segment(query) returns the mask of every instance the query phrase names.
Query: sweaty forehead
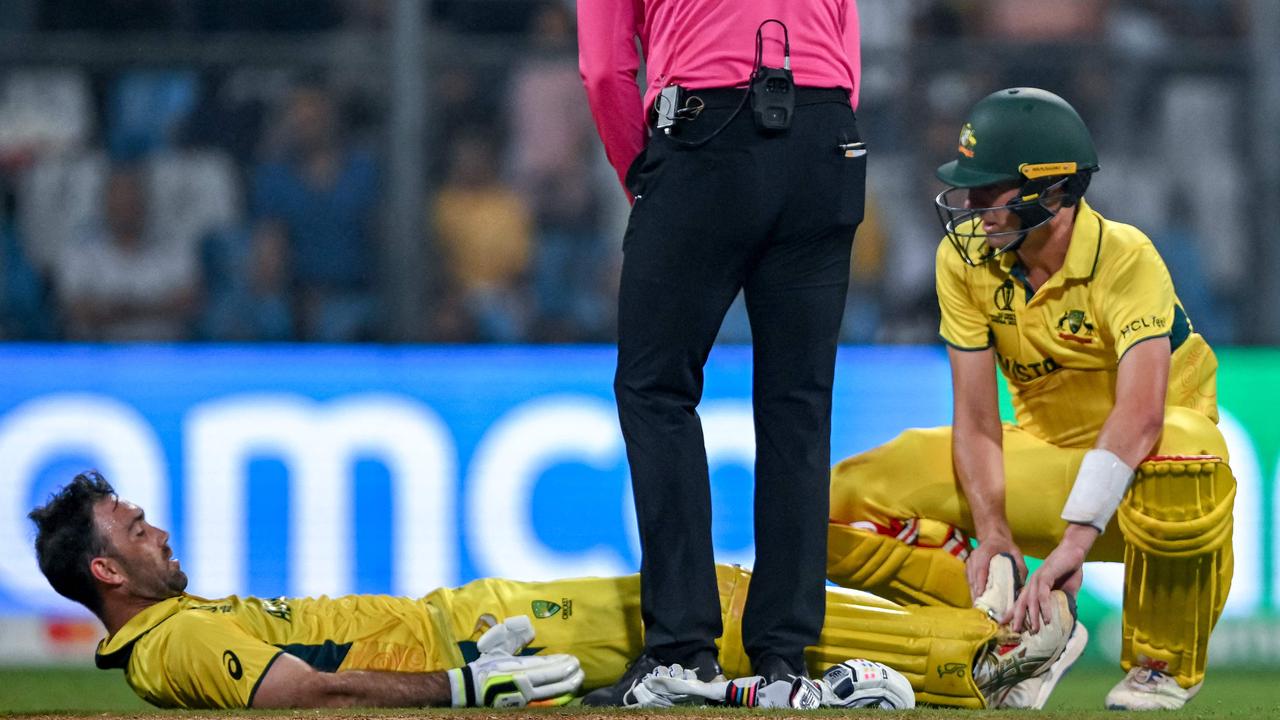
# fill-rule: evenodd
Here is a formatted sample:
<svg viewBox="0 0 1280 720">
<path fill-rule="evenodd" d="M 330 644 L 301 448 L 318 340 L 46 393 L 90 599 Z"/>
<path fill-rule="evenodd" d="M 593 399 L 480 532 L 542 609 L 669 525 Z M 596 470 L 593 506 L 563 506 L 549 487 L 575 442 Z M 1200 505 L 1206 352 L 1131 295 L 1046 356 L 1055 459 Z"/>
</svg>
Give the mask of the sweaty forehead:
<svg viewBox="0 0 1280 720">
<path fill-rule="evenodd" d="M 128 501 L 114 497 L 106 497 L 97 501 L 94 507 L 94 515 L 100 529 L 105 532 L 109 532 L 114 528 L 125 528 L 142 514 L 142 510 L 136 505 Z"/>
</svg>

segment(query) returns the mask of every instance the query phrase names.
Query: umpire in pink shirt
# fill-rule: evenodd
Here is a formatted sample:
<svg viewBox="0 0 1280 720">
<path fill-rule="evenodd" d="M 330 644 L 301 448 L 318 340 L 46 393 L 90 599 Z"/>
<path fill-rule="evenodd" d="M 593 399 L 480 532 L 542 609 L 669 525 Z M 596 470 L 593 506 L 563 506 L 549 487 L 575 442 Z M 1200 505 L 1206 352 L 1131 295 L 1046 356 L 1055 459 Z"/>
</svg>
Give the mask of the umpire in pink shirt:
<svg viewBox="0 0 1280 720">
<path fill-rule="evenodd" d="M 805 673 L 804 648 L 817 642 L 823 618 L 832 388 L 837 341 L 847 290 L 851 244 L 864 211 L 865 153 L 855 120 L 860 68 L 856 0 L 578 0 L 580 69 L 606 154 L 634 203 L 626 233 L 619 303 L 618 362 L 614 387 L 632 475 L 642 552 L 641 575 L 645 649 L 618 684 L 588 694 L 585 704 L 628 705 L 632 686 L 655 666 L 679 662 L 707 680 L 720 673 L 715 643 L 722 630 L 712 545 L 708 466 L 697 406 L 702 396 L 704 364 L 728 308 L 740 289 L 745 293 L 754 345 L 755 493 L 756 561 L 743 619 L 743 642 L 755 673 L 774 680 Z M 648 74 L 643 94 L 638 84 L 638 38 Z"/>
</svg>

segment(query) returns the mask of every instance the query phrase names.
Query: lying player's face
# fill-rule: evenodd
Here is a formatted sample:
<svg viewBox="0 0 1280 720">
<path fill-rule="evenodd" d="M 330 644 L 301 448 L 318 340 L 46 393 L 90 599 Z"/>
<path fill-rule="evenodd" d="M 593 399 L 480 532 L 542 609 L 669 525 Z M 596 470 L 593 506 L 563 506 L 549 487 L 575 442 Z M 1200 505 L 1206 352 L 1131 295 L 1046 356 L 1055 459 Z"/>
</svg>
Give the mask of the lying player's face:
<svg viewBox="0 0 1280 720">
<path fill-rule="evenodd" d="M 969 189 L 965 203 L 965 208 L 979 210 L 986 207 L 992 209 L 979 212 L 983 231 L 989 236 L 994 233 L 1018 230 L 1021 226 L 1021 221 L 1012 211 L 1004 208 L 1017 194 L 1020 185 L 1016 183 L 1005 183 Z M 1004 236 L 988 239 L 992 245 L 999 246 L 1008 242 L 1008 238 Z"/>
<path fill-rule="evenodd" d="M 157 600 L 176 596 L 185 590 L 188 580 L 168 543 L 169 533 L 149 524 L 142 509 L 130 502 L 106 497 L 95 506 L 95 516 L 99 530 L 110 545 L 106 555 L 116 562 L 126 581 L 127 588 L 133 596 Z"/>
</svg>

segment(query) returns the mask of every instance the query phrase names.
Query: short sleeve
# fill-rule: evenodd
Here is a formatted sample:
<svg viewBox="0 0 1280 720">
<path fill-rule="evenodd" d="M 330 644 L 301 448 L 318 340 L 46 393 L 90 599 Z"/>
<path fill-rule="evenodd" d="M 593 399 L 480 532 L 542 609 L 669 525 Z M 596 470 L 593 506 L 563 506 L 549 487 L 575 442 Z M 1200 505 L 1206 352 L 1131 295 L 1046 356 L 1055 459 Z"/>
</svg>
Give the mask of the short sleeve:
<svg viewBox="0 0 1280 720">
<path fill-rule="evenodd" d="M 130 663 L 129 682 L 144 699 L 159 706 L 195 709 L 237 709 L 250 707 L 254 693 L 265 674 L 282 650 L 250 635 L 229 617 L 212 614 L 183 613 L 160 625 L 143 637 L 135 647 Z"/>
<path fill-rule="evenodd" d="M 935 269 L 936 289 L 940 309 L 941 321 L 939 333 L 943 341 L 959 350 L 984 350 L 992 345 L 987 316 L 972 302 L 965 279 L 966 267 L 950 244 L 944 240 L 940 245 L 936 255 Z"/>
<path fill-rule="evenodd" d="M 1134 345 L 1145 340 L 1170 335 L 1174 320 L 1175 294 L 1171 278 L 1166 267 L 1153 246 L 1147 244 L 1128 251 L 1123 257 L 1103 270 L 1100 279 L 1100 293 L 1095 293 L 1096 302 L 1100 301 L 1099 315 L 1104 323 L 1104 333 L 1113 338 L 1115 357 L 1120 358 Z"/>
</svg>

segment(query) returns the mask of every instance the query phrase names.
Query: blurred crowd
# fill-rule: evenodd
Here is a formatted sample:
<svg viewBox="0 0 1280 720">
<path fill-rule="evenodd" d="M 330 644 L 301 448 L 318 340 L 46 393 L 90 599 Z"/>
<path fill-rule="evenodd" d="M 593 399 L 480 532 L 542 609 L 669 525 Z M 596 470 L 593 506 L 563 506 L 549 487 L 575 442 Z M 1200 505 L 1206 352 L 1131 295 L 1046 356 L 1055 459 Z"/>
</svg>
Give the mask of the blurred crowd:
<svg viewBox="0 0 1280 720">
<path fill-rule="evenodd" d="M 0 56 L 0 339 L 95 341 L 269 341 L 610 342 L 626 203 L 600 150 L 577 73 L 573 0 L 433 0 L 426 15 L 431 39 L 477 52 L 429 53 L 430 104 L 421 217 L 425 292 L 417 326 L 406 333 L 388 321 L 387 168 L 396 148 L 388 128 L 388 82 L 344 65 L 340 57 L 317 67 L 287 58 L 251 64 L 31 63 Z M 1245 143 L 1249 87 L 1247 3 L 1228 0 L 1055 0 L 1027 13 L 1025 0 L 862 0 L 864 81 L 859 119 L 870 146 L 868 217 L 858 234 L 843 339 L 847 342 L 932 342 L 937 329 L 931 263 L 941 233 L 932 209 L 934 167 L 951 155 L 965 109 L 987 92 L 1010 85 L 1039 85 L 1071 99 L 1094 130 L 1103 164 L 1089 197 L 1105 214 L 1146 229 L 1162 252 L 1193 322 L 1214 343 L 1248 342 L 1250 330 L 1237 324 L 1247 303 L 1246 259 L 1259 234 L 1243 205 L 1251 159 Z M 0 38 L 61 37 L 147 38 L 196 44 L 219 38 L 345 37 L 350 44 L 386 43 L 392 0 L 95 0 L 6 0 Z M 725 320 L 722 341 L 747 341 L 751 334 L 740 301 Z"/>
</svg>

